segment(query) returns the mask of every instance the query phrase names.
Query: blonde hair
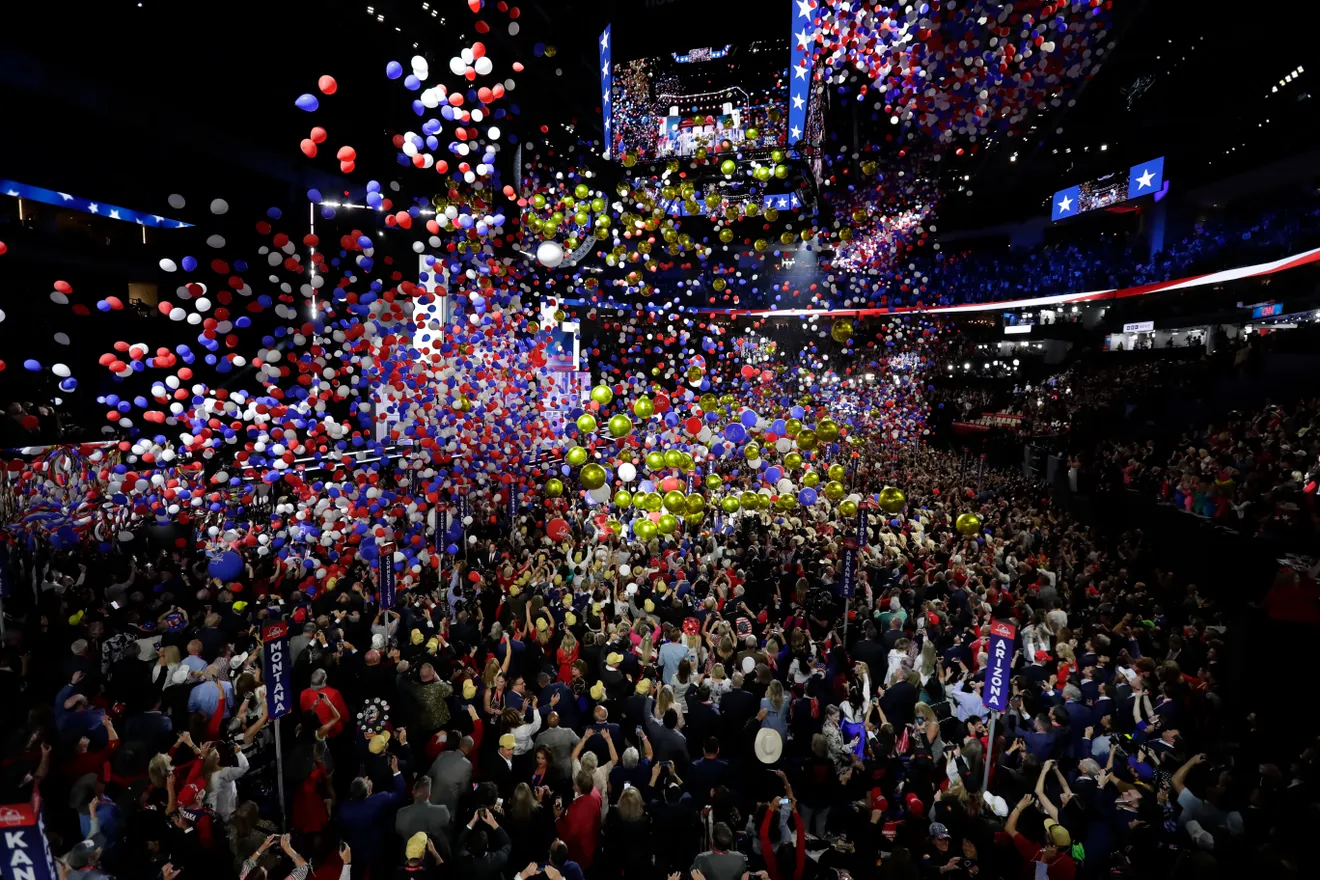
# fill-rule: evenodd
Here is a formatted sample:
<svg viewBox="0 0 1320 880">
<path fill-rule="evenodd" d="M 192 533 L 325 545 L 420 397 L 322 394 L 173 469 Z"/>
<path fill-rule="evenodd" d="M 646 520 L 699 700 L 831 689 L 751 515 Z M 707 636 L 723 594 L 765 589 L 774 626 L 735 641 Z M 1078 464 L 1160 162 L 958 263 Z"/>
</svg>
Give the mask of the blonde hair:
<svg viewBox="0 0 1320 880">
<path fill-rule="evenodd" d="M 667 710 L 673 706 L 675 702 L 675 697 L 673 689 L 670 685 L 665 685 L 660 690 L 656 703 L 656 713 L 658 717 L 663 718 Z"/>
<path fill-rule="evenodd" d="M 622 792 L 616 808 L 621 818 L 625 821 L 639 821 L 644 814 L 643 800 L 640 791 L 634 787 L 629 787 Z"/>
<path fill-rule="evenodd" d="M 918 701 L 914 707 L 914 716 L 919 720 L 926 723 L 938 723 L 935 713 L 927 703 Z"/>
<path fill-rule="evenodd" d="M 165 788 L 168 778 L 173 772 L 173 766 L 169 754 L 159 753 L 150 759 L 148 767 L 148 773 L 153 785 L 158 788 Z"/>
<path fill-rule="evenodd" d="M 937 670 L 937 660 L 934 642 L 928 637 L 924 642 L 919 663 L 919 670 L 921 675 L 924 680 L 935 674 Z"/>
<path fill-rule="evenodd" d="M 714 663 L 709 676 L 717 681 L 722 681 L 726 679 L 726 673 L 722 663 Z"/>
<path fill-rule="evenodd" d="M 167 665 L 174 666 L 181 662 L 181 655 L 178 646 L 174 645 L 169 645 L 162 648 L 163 657 Z"/>
<path fill-rule="evenodd" d="M 654 652 L 652 635 L 648 633 L 642 637 L 638 651 L 642 664 L 650 664 L 654 658 Z"/>
<path fill-rule="evenodd" d="M 1059 660 L 1067 661 L 1071 663 L 1075 661 L 1075 654 L 1071 645 L 1066 642 L 1061 642 L 1056 645 L 1056 654 Z"/>
<path fill-rule="evenodd" d="M 570 652 L 576 648 L 578 644 L 576 638 L 570 629 L 565 626 L 562 636 L 560 646 L 565 652 Z"/>
<path fill-rule="evenodd" d="M 782 711 L 784 706 L 785 696 L 783 685 L 778 679 L 773 679 L 767 688 L 766 697 L 774 708 L 776 712 Z"/>
<path fill-rule="evenodd" d="M 501 663 L 496 659 L 492 657 L 487 662 L 482 674 L 482 680 L 487 688 L 494 688 L 497 677 L 502 673 Z"/>
</svg>

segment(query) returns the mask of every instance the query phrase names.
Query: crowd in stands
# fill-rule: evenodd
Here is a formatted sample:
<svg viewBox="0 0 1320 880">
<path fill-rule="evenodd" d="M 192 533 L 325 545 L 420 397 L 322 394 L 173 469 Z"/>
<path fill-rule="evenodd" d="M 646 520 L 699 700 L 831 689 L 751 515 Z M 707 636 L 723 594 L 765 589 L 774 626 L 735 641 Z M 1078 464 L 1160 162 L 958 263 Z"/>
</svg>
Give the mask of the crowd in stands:
<svg viewBox="0 0 1320 880">
<path fill-rule="evenodd" d="M 841 594 L 844 524 L 818 508 L 742 515 L 734 522 L 644 544 L 598 534 L 591 509 L 567 504 L 575 536 L 559 545 L 477 511 L 468 552 L 382 610 L 372 569 L 358 562 L 339 580 L 319 583 L 258 554 L 233 582 L 211 580 L 201 551 L 130 544 L 57 550 L 17 539 L 3 545 L 6 625 L 0 672 L 4 751 L 0 804 L 40 797 L 48 835 L 71 880 L 138 877 L 291 878 L 654 878 L 806 880 L 817 878 L 1209 877 L 1253 870 L 1298 877 L 1310 849 L 1303 830 L 1320 766 L 1304 725 L 1293 733 L 1256 729 L 1246 696 L 1224 686 L 1226 666 L 1250 661 L 1228 647 L 1229 606 L 1154 568 L 1150 544 L 1140 533 L 1099 537 L 1050 508 L 1045 486 L 989 471 L 974 495 L 954 455 L 862 449 L 870 475 L 907 491 L 902 514 L 871 513 L 851 601 Z M 280 617 L 291 624 L 295 711 L 276 726 L 270 722 L 259 627 Z M 1008 707 L 990 737 L 984 703 L 991 619 L 1016 622 Z M 953 527 L 958 513 L 978 512 L 982 527 L 969 537 Z M 1269 423 L 1239 430 L 1245 442 L 1285 429 Z M 1237 448 L 1237 427 L 1215 449 Z"/>
<path fill-rule="evenodd" d="M 1176 241 L 1166 241 L 1163 249 L 1151 256 L 1149 243 L 1143 236 L 1102 235 L 1094 239 L 1033 247 L 959 249 L 953 242 L 937 258 L 914 262 L 915 274 L 927 278 L 921 294 L 906 294 L 889 290 L 889 305 L 910 305 L 917 300 L 931 306 L 1018 299 L 1055 294 L 1131 287 L 1186 277 L 1190 275 L 1280 258 L 1320 244 L 1320 200 L 1313 194 L 1285 207 L 1272 207 L 1254 212 L 1250 206 L 1195 222 L 1189 231 Z"/>
</svg>

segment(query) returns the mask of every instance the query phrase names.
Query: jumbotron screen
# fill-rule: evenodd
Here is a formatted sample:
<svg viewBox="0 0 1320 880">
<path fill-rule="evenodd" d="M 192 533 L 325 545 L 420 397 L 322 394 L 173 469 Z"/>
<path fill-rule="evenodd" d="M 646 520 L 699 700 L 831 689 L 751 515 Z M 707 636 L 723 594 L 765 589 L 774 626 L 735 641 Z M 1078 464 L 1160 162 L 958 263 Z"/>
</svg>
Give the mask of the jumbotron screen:
<svg viewBox="0 0 1320 880">
<path fill-rule="evenodd" d="M 727 139 L 739 150 L 752 152 L 788 146 L 789 48 L 786 40 L 775 40 L 702 48 L 622 62 L 614 66 L 611 93 L 613 121 L 609 154 L 617 159 L 630 151 L 643 161 L 694 156 L 700 147 L 712 148 Z"/>
</svg>

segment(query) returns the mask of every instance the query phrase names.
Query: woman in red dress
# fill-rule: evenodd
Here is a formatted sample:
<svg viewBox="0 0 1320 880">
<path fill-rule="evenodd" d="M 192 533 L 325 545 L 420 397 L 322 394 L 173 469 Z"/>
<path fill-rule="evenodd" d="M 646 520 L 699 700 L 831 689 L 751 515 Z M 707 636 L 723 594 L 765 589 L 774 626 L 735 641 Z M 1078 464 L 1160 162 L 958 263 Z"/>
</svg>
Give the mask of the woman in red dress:
<svg viewBox="0 0 1320 880">
<path fill-rule="evenodd" d="M 557 653 L 557 659 L 559 671 L 559 680 L 566 685 L 572 681 L 572 665 L 579 657 L 580 646 L 571 630 L 565 626 Z"/>
</svg>

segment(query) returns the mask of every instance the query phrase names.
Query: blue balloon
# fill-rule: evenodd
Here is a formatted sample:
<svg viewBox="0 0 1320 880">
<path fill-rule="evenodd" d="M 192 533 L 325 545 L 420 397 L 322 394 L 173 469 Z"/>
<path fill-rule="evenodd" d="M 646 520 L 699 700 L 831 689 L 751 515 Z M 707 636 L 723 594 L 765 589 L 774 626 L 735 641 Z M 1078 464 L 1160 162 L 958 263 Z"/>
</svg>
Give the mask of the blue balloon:
<svg viewBox="0 0 1320 880">
<path fill-rule="evenodd" d="M 37 361 L 33 359 L 28 359 L 24 361 L 24 368 L 32 372 L 39 372 L 42 368 L 41 364 Z"/>
<path fill-rule="evenodd" d="M 740 417 L 740 421 L 746 428 L 753 428 L 757 424 L 758 418 L 757 414 L 753 411 L 748 409 L 743 411 Z"/>
<path fill-rule="evenodd" d="M 730 441 L 737 444 L 741 444 L 745 441 L 747 436 L 745 427 L 740 422 L 732 422 L 725 427 L 723 433 Z"/>
<path fill-rule="evenodd" d="M 798 494 L 798 499 L 801 504 L 805 506 L 809 506 L 816 503 L 818 496 L 817 492 L 814 488 L 808 487 L 804 487 Z"/>
<path fill-rule="evenodd" d="M 403 74 L 403 66 L 398 61 L 391 61 L 387 63 L 386 72 L 386 77 L 392 80 L 399 79 Z"/>
<path fill-rule="evenodd" d="M 309 93 L 305 93 L 296 99 L 295 104 L 298 108 L 308 112 L 313 112 L 319 108 L 319 102 L 315 95 Z"/>
<path fill-rule="evenodd" d="M 243 557 L 233 550 L 227 550 L 217 556 L 212 558 L 208 564 L 208 573 L 212 578 L 216 578 L 222 581 L 233 581 L 243 572 L 244 566 Z"/>
</svg>

